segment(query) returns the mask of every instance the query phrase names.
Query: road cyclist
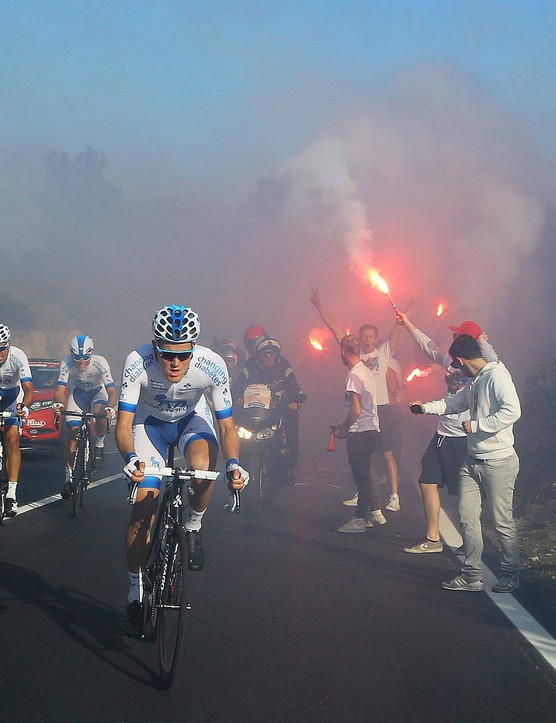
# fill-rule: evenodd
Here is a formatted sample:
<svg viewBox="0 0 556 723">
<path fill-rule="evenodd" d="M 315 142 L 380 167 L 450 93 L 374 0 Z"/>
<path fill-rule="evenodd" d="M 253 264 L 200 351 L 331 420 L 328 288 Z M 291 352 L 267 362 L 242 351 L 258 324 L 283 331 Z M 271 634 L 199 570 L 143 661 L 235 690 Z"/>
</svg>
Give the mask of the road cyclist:
<svg viewBox="0 0 556 723">
<path fill-rule="evenodd" d="M 3 419 L 4 429 L 4 446 L 8 458 L 2 461 L 6 466 L 8 488 L 6 493 L 4 513 L 6 517 L 14 517 L 18 510 L 16 493 L 21 464 L 21 454 L 19 444 L 19 437 L 21 432 L 22 424 L 29 414 L 29 408 L 33 399 L 33 391 L 32 376 L 27 355 L 20 349 L 11 345 L 11 331 L 5 324 L 0 324 L 0 412 L 12 412 L 12 416 Z"/>
<path fill-rule="evenodd" d="M 125 460 L 124 475 L 137 488 L 126 536 L 126 553 L 129 581 L 129 591 L 124 633 L 139 638 L 143 621 L 143 573 L 147 565 L 152 526 L 158 507 L 162 474 L 151 474 L 152 467 L 165 468 L 169 446 L 175 443 L 178 450 L 185 458 L 187 468 L 195 470 L 214 470 L 218 453 L 218 442 L 211 411 L 204 394 L 209 394 L 216 420 L 230 488 L 241 489 L 248 483 L 249 475 L 239 464 L 239 442 L 232 414 L 232 400 L 227 369 L 224 360 L 211 349 L 196 344 L 200 331 L 199 317 L 193 309 L 179 305 L 167 305 L 157 311 L 152 322 L 153 340 L 130 353 L 125 360 L 121 386 L 115 435 L 117 447 Z M 198 571 L 204 566 L 204 554 L 200 530 L 203 517 L 214 491 L 214 483 L 211 479 L 191 479 L 188 491 L 189 506 L 185 510 L 183 526 L 186 534 L 189 570 Z M 150 470 L 145 475 L 145 464 Z"/>
<path fill-rule="evenodd" d="M 104 441 L 108 426 L 107 420 L 115 419 L 115 409 L 117 402 L 117 393 L 108 362 L 104 357 L 93 353 L 94 347 L 93 339 L 86 335 L 77 335 L 71 341 L 69 346 L 70 354 L 64 357 L 60 364 L 59 375 L 53 401 L 53 412 L 58 415 L 64 408 L 64 403 L 67 392 L 66 412 L 90 412 L 95 415 L 104 415 L 105 419 L 95 417 L 95 430 L 96 434 L 94 464 L 96 470 L 101 466 L 104 458 Z M 77 446 L 77 440 L 81 422 L 79 416 L 66 416 L 67 431 L 65 481 L 61 494 L 63 499 L 71 499 L 73 494 L 72 474 Z"/>
</svg>

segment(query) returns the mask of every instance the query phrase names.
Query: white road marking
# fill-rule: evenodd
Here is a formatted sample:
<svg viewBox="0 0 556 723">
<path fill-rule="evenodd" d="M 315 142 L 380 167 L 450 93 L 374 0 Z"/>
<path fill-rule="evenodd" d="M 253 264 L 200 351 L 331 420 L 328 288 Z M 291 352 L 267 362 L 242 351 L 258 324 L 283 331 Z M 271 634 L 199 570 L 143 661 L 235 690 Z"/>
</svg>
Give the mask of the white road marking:
<svg viewBox="0 0 556 723">
<path fill-rule="evenodd" d="M 18 506 L 18 511 L 17 516 L 31 511 L 60 500 L 62 499 L 60 493 L 52 496 L 38 500 L 22 506 Z M 114 480 L 122 477 L 121 473 L 92 482 L 88 486 L 89 490 L 107 483 Z"/>
<path fill-rule="evenodd" d="M 496 583 L 497 578 L 489 568 L 483 564 L 483 580 L 485 584 L 485 591 L 494 604 L 510 621 L 521 634 L 539 653 L 556 672 L 556 641 L 525 609 L 510 593 L 494 593 L 490 592 L 492 585 Z M 457 548 L 462 544 L 462 538 L 449 517 L 441 510 L 440 526 L 443 539 L 452 547 Z"/>
</svg>

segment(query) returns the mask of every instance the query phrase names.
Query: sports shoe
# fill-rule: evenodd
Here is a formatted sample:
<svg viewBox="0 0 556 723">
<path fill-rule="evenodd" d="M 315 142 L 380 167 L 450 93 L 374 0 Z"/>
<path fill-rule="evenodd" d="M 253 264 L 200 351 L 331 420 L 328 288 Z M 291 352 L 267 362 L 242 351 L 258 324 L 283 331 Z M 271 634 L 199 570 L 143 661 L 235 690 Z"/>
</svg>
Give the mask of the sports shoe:
<svg viewBox="0 0 556 723">
<path fill-rule="evenodd" d="M 398 494 L 392 494 L 389 499 L 389 501 L 385 508 L 386 510 L 393 511 L 399 511 L 400 509 L 400 505 L 399 498 Z"/>
<path fill-rule="evenodd" d="M 350 507 L 354 507 L 357 506 L 358 502 L 358 493 L 356 493 L 354 497 L 343 501 L 343 505 Z"/>
<path fill-rule="evenodd" d="M 380 509 L 371 511 L 367 516 L 365 520 L 365 527 L 369 528 L 386 524 L 387 520 Z"/>
<path fill-rule="evenodd" d="M 192 571 L 198 571 L 202 569 L 204 565 L 204 552 L 202 544 L 201 535 L 200 531 L 186 531 L 186 537 L 188 548 L 188 569 Z"/>
<path fill-rule="evenodd" d="M 66 481 L 60 493 L 62 498 L 68 500 L 72 499 L 73 498 L 73 494 L 74 492 L 72 482 L 68 480 L 69 481 Z"/>
<path fill-rule="evenodd" d="M 436 541 L 432 541 L 427 538 L 421 542 L 409 547 L 403 547 L 404 552 L 409 553 L 421 554 L 424 553 L 441 553 L 443 550 L 443 544 L 441 540 Z"/>
<path fill-rule="evenodd" d="M 337 532 L 344 533 L 365 533 L 366 529 L 365 519 L 363 518 L 353 517 L 351 520 L 339 528 L 338 527 Z"/>
<path fill-rule="evenodd" d="M 497 593 L 510 593 L 519 587 L 520 581 L 518 572 L 514 572 L 502 571 L 497 583 L 493 585 L 492 592 Z"/>
<path fill-rule="evenodd" d="M 442 588 L 449 590 L 478 592 L 483 590 L 483 581 L 479 579 L 471 581 L 462 575 L 455 576 L 455 578 L 448 582 L 442 582 Z"/>
<path fill-rule="evenodd" d="M 12 498 L 7 497 L 5 500 L 4 515 L 7 517 L 15 517 L 18 511 L 18 506 L 16 500 Z"/>
<path fill-rule="evenodd" d="M 102 466 L 104 459 L 104 448 L 102 447 L 95 447 L 94 464 L 94 466 L 95 470 L 100 468 Z"/>
<path fill-rule="evenodd" d="M 143 622 L 144 612 L 143 603 L 136 600 L 131 602 L 128 604 L 122 630 L 127 637 L 141 638 L 143 633 Z"/>
</svg>

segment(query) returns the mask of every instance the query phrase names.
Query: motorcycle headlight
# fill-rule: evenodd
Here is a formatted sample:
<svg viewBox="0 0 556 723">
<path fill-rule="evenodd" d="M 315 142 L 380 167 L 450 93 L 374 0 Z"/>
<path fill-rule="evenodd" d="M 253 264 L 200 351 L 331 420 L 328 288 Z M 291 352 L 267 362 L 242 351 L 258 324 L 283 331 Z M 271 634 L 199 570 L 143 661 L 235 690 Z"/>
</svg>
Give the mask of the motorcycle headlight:
<svg viewBox="0 0 556 723">
<path fill-rule="evenodd" d="M 248 440 L 252 438 L 253 437 L 253 433 L 247 429 L 241 426 L 237 427 L 237 431 L 239 439 L 243 439 Z"/>
</svg>

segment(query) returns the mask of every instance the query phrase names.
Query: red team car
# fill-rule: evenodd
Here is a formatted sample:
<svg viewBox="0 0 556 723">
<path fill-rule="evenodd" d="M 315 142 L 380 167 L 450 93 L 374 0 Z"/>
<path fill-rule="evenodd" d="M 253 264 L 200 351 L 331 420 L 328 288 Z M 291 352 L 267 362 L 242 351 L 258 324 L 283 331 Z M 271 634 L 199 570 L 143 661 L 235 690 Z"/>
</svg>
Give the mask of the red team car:
<svg viewBox="0 0 556 723">
<path fill-rule="evenodd" d="M 52 359 L 29 359 L 33 380 L 34 398 L 30 408 L 30 412 L 23 430 L 20 442 L 21 449 L 49 448 L 58 453 L 62 453 L 61 440 L 62 429 L 64 425 L 60 424 L 58 429 L 55 428 L 52 407 L 52 402 L 59 374 L 60 362 Z"/>
</svg>

